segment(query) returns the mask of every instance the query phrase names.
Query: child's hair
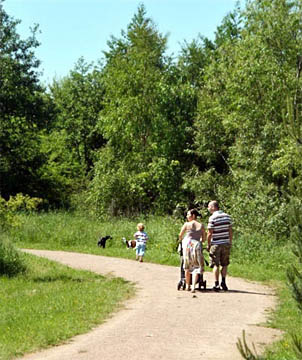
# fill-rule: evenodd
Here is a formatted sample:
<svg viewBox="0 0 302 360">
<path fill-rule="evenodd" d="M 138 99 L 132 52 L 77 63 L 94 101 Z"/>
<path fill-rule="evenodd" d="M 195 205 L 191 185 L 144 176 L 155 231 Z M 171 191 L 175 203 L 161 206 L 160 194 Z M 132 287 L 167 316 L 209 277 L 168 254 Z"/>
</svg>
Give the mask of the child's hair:
<svg viewBox="0 0 302 360">
<path fill-rule="evenodd" d="M 144 229 L 144 224 L 143 223 L 139 223 L 137 224 L 137 228 L 139 231 L 143 231 Z"/>
</svg>

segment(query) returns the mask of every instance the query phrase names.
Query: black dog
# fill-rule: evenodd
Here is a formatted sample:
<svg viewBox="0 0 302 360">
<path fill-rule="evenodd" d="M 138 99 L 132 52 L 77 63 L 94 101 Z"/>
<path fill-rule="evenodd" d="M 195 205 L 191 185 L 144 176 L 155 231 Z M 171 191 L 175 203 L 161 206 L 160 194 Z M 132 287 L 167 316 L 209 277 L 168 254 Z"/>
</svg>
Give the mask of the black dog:
<svg viewBox="0 0 302 360">
<path fill-rule="evenodd" d="M 107 235 L 107 236 L 99 238 L 97 245 L 100 247 L 101 247 L 105 248 L 106 244 L 106 242 L 108 239 L 112 239 L 113 238 L 109 235 Z"/>
</svg>

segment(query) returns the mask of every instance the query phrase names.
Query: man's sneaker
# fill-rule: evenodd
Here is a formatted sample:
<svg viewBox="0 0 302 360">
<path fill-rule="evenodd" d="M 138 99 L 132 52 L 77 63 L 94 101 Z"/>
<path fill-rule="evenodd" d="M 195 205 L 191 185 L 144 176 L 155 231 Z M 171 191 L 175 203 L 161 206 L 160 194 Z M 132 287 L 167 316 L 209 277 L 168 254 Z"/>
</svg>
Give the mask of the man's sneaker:
<svg viewBox="0 0 302 360">
<path fill-rule="evenodd" d="M 221 284 L 221 288 L 225 291 L 228 291 L 228 288 L 226 284 L 222 282 Z"/>
<path fill-rule="evenodd" d="M 219 285 L 214 285 L 213 288 L 213 290 L 217 292 L 221 290 L 220 289 Z"/>
</svg>

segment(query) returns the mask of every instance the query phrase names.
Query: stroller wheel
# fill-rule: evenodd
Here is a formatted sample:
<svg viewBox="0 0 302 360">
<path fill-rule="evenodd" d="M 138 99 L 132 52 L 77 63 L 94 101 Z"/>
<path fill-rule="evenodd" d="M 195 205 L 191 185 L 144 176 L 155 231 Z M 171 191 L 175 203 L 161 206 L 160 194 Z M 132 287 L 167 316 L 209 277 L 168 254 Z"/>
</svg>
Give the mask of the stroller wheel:
<svg viewBox="0 0 302 360">
<path fill-rule="evenodd" d="M 202 285 L 205 291 L 206 289 L 206 281 L 207 280 L 203 281 Z"/>
<path fill-rule="evenodd" d="M 179 291 L 181 289 L 182 285 L 182 281 L 178 281 L 180 282 L 177 284 L 177 290 Z"/>
<path fill-rule="evenodd" d="M 201 290 L 202 287 L 204 282 L 203 279 L 204 278 L 200 275 L 198 275 L 198 290 Z"/>
</svg>

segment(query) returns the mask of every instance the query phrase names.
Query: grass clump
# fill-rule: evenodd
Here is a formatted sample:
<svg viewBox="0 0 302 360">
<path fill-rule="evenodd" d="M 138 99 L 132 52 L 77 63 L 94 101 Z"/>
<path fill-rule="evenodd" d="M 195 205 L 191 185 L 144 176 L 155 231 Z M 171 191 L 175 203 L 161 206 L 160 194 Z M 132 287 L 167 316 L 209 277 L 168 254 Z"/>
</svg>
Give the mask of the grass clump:
<svg viewBox="0 0 302 360">
<path fill-rule="evenodd" d="M 121 301 L 132 296 L 134 290 L 131 284 L 120 278 L 108 278 L 86 271 L 75 270 L 48 260 L 36 257 L 28 254 L 23 254 L 27 267 L 27 271 L 12 278 L 4 276 L 0 277 L 0 305 L 1 309 L 0 316 L 0 359 L 4 360 L 13 358 L 39 349 L 58 344 L 75 335 L 87 332 L 95 325 L 102 322 L 115 310 L 120 306 Z"/>
<path fill-rule="evenodd" d="M 26 268 L 23 258 L 22 254 L 13 246 L 9 240 L 5 238 L 3 234 L 0 240 L 0 276 L 5 275 L 10 277 L 15 276 L 20 273 L 24 272 Z"/>
</svg>

